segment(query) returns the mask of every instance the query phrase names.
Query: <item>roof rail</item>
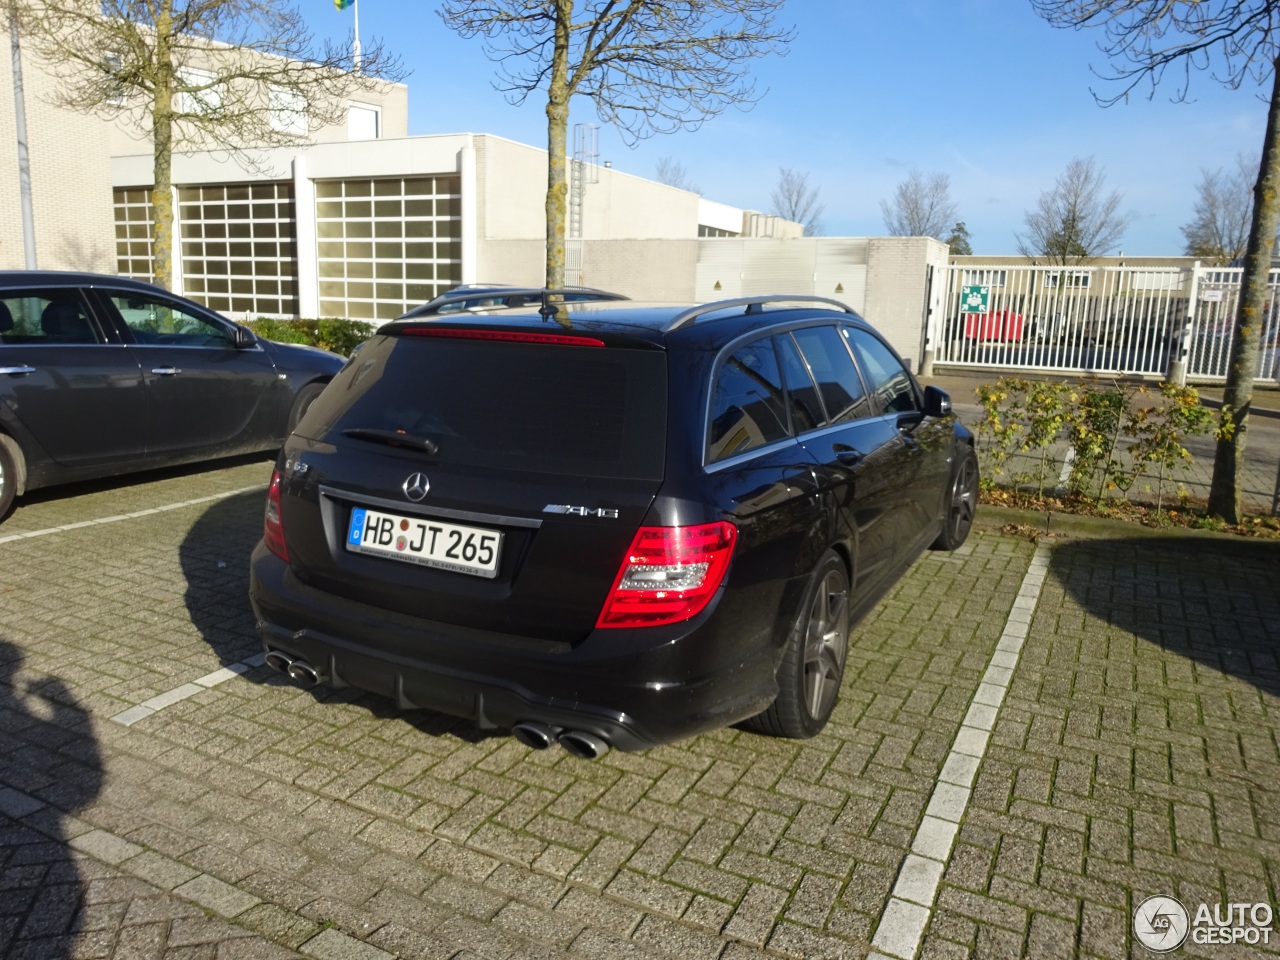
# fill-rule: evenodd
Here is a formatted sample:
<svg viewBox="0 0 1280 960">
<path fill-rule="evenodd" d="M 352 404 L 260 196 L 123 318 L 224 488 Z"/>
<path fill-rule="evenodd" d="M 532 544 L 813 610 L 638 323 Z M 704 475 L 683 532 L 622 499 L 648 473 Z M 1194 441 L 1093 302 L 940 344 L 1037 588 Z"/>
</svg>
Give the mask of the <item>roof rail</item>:
<svg viewBox="0 0 1280 960">
<path fill-rule="evenodd" d="M 706 314 L 739 306 L 745 307 L 741 315 L 763 314 L 763 305 L 773 303 L 809 303 L 826 305 L 850 314 L 856 313 L 848 305 L 833 299 L 809 295 L 766 295 L 762 296 L 737 298 L 707 303 L 684 311 L 672 318 L 664 328 L 664 332 L 671 332 L 696 321 Z"/>
</svg>

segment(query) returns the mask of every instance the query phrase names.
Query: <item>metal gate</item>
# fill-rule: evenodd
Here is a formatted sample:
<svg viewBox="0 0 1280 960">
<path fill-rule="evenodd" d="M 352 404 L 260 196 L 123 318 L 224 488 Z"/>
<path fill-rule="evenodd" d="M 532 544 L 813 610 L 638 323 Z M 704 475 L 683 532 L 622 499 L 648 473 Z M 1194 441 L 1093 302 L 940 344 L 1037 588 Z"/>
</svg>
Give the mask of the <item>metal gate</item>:
<svg viewBox="0 0 1280 960">
<path fill-rule="evenodd" d="M 1242 271 L 1238 268 L 1051 267 L 973 264 L 948 267 L 944 308 L 929 339 L 935 346 L 934 363 L 955 366 L 1087 374 L 1168 375 L 1186 340 L 1185 377 L 1195 382 L 1225 381 Z M 1272 271 L 1259 353 L 1258 378 L 1275 379 L 1280 360 L 1280 271 Z"/>
</svg>

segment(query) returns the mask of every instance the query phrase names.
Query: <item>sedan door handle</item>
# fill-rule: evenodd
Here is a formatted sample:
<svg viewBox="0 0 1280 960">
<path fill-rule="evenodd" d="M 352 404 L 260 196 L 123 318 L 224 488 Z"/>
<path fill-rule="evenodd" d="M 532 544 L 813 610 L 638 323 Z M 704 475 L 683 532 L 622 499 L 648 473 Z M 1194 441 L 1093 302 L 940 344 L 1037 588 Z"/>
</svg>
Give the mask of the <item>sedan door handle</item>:
<svg viewBox="0 0 1280 960">
<path fill-rule="evenodd" d="M 4 367 L 0 367 L 0 375 L 25 375 L 37 372 L 36 368 L 24 364 Z"/>
<path fill-rule="evenodd" d="M 154 374 L 161 376 L 174 376 L 182 372 L 182 369 L 170 366 L 168 367 L 163 367 L 153 368 L 151 372 Z"/>
</svg>

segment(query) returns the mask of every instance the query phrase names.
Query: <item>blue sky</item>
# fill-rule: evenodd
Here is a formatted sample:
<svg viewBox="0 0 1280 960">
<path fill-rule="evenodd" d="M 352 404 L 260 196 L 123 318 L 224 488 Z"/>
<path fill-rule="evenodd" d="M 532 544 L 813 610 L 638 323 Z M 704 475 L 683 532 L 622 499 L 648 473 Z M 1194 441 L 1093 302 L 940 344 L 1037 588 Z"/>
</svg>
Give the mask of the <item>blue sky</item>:
<svg viewBox="0 0 1280 960">
<path fill-rule="evenodd" d="M 629 149 L 607 125 L 599 130 L 600 157 L 618 169 L 652 178 L 663 156 L 680 162 L 708 199 L 767 212 L 780 166 L 803 171 L 820 190 L 827 236 L 881 236 L 885 231 L 880 206 L 911 168 L 949 174 L 953 198 L 980 254 L 1013 254 L 1025 213 L 1075 156 L 1094 157 L 1134 218 L 1119 249 L 1130 256 L 1180 254 L 1202 168 L 1230 167 L 1238 151 L 1253 156 L 1260 151 L 1267 109 L 1253 84 L 1232 92 L 1203 73 L 1192 76 L 1192 103 L 1173 103 L 1173 83 L 1104 110 L 1089 91 L 1119 92 L 1089 70 L 1107 68 L 1098 31 L 1057 31 L 1034 15 L 1027 0 L 897 0 L 890 4 L 855 0 L 789 0 L 782 17 L 798 31 L 787 57 L 757 60 L 753 74 L 766 96 L 749 112 L 731 109 L 694 132 L 657 136 Z M 495 71 L 479 40 L 462 40 L 442 25 L 432 4 L 416 0 L 359 0 L 361 39 L 381 37 L 409 68 L 410 134 L 486 132 L 545 147 L 545 124 L 540 101 L 512 107 L 493 87 Z M 307 16 L 316 34 L 337 37 L 351 29 L 352 15 L 320 0 Z M 579 97 L 573 104 L 573 122 L 598 122 L 592 103 Z"/>
</svg>

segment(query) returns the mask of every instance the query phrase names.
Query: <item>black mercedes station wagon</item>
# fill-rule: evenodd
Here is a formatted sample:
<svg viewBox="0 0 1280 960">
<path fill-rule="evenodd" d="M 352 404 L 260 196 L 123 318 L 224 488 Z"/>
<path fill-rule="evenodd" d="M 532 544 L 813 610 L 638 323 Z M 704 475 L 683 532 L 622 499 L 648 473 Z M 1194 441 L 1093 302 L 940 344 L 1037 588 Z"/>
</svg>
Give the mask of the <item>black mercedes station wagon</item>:
<svg viewBox="0 0 1280 960">
<path fill-rule="evenodd" d="M 508 728 L 529 747 L 560 745 L 579 757 L 646 748 L 738 722 L 776 737 L 808 738 L 822 730 L 837 703 L 851 626 L 928 546 L 952 550 L 965 540 L 973 520 L 979 479 L 972 435 L 955 419 L 946 393 L 920 385 L 875 330 L 843 304 L 810 297 L 768 297 L 677 307 L 621 302 L 587 302 L 474 316 L 403 319 L 384 326 L 324 390 L 283 447 L 268 492 L 263 540 L 253 554 L 251 596 L 269 665 L 306 684 L 352 685 L 397 702 L 469 718 L 480 728 Z"/>
</svg>

